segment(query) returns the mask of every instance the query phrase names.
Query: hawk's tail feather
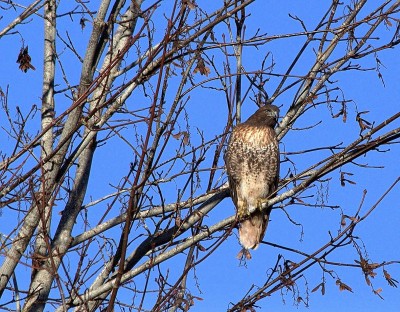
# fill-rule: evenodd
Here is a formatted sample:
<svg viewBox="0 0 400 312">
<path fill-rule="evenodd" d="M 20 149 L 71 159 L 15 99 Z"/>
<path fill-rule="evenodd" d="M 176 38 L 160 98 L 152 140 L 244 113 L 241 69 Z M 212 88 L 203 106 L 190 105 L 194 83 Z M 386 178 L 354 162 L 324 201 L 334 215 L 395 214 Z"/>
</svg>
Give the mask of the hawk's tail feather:
<svg viewBox="0 0 400 312">
<path fill-rule="evenodd" d="M 242 246 L 246 249 L 257 249 L 259 244 L 262 240 L 264 236 L 268 223 L 268 214 L 265 213 L 265 211 L 254 211 L 248 219 L 241 221 L 239 228 L 239 239 Z"/>
</svg>

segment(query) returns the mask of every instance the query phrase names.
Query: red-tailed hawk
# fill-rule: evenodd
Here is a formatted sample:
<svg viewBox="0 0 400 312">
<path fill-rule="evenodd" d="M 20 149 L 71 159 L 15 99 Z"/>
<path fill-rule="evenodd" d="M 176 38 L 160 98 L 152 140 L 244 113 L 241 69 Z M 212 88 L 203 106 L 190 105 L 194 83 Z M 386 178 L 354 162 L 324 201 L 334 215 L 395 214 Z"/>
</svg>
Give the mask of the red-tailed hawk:
<svg viewBox="0 0 400 312">
<path fill-rule="evenodd" d="M 271 207 L 267 209 L 261 210 L 262 200 L 266 198 L 277 189 L 279 174 L 279 147 L 277 138 L 274 129 L 278 119 L 279 110 L 276 106 L 270 105 L 266 105 L 258 109 L 258 110 L 244 122 L 238 125 L 234 128 L 230 138 L 225 156 L 225 161 L 229 182 L 232 199 L 236 208 L 240 223 L 239 226 L 239 239 L 241 244 L 246 251 L 249 249 L 256 249 L 263 238 L 268 224 Z M 254 208 L 258 209 L 250 214 L 249 210 Z"/>
</svg>

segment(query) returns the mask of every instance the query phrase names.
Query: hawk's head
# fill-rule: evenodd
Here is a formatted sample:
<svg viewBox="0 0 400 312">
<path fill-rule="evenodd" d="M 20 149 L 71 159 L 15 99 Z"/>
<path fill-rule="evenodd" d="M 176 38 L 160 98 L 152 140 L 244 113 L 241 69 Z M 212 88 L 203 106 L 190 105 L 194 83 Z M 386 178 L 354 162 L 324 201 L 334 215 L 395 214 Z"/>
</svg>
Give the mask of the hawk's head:
<svg viewBox="0 0 400 312">
<path fill-rule="evenodd" d="M 268 126 L 274 128 L 277 123 L 278 118 L 279 114 L 279 108 L 273 105 L 271 105 L 267 104 L 267 105 L 261 107 L 252 115 L 247 119 L 246 123 L 258 126 Z"/>
</svg>

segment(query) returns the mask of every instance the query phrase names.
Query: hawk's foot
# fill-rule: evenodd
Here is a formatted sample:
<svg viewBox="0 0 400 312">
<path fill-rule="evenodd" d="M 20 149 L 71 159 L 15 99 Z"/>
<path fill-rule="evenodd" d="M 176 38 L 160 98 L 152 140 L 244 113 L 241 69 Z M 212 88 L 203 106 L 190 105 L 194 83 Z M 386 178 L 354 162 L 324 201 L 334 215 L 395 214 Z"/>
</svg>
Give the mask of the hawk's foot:
<svg viewBox="0 0 400 312">
<path fill-rule="evenodd" d="M 263 205 L 269 200 L 266 198 L 259 198 L 258 200 L 257 198 L 256 208 L 261 211 L 263 210 Z"/>
</svg>

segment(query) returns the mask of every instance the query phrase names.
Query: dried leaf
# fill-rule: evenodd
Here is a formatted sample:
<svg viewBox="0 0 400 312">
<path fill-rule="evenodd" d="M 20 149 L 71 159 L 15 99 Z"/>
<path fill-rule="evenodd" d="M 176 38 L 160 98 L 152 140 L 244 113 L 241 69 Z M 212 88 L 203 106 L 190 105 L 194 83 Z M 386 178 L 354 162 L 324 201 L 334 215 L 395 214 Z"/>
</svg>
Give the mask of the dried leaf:
<svg viewBox="0 0 400 312">
<path fill-rule="evenodd" d="M 382 292 L 382 288 L 378 288 L 380 289 L 376 289 L 374 292 L 377 294 L 378 294 Z"/>
<path fill-rule="evenodd" d="M 86 18 L 82 17 L 81 16 L 80 23 L 79 21 L 81 28 L 82 32 L 86 26 L 86 21 L 88 21 Z"/>
<path fill-rule="evenodd" d="M 31 63 L 31 57 L 28 52 L 28 46 L 21 48 L 16 62 L 19 64 L 19 69 L 24 72 L 26 73 L 28 70 L 29 69 L 35 70 L 35 68 Z"/>
<path fill-rule="evenodd" d="M 175 224 L 178 228 L 179 227 L 182 225 L 182 221 L 180 216 L 176 216 L 175 220 Z"/>
<path fill-rule="evenodd" d="M 372 124 L 366 120 L 362 118 L 361 117 L 362 114 L 366 114 L 370 112 L 368 111 L 362 111 L 364 112 L 359 112 L 356 117 L 356 121 L 358 122 L 361 132 L 362 132 L 367 129 L 371 129 L 372 128 Z"/>
<path fill-rule="evenodd" d="M 347 120 L 347 110 L 345 104 L 343 104 L 343 110 L 342 108 L 343 112 L 343 119 L 342 119 L 345 124 Z"/>
<path fill-rule="evenodd" d="M 388 279 L 386 280 L 391 279 L 392 279 L 390 274 L 384 269 L 384 271 L 383 269 L 385 279 Z"/>
<path fill-rule="evenodd" d="M 360 257 L 360 261 L 355 260 L 355 262 L 359 264 L 360 265 L 365 276 L 365 279 L 368 286 L 372 286 L 371 285 L 370 277 L 373 278 L 378 274 L 373 271 L 373 270 L 379 267 L 379 264 L 377 263 L 369 263 L 368 260 L 364 259 L 361 255 Z"/>
<path fill-rule="evenodd" d="M 215 35 L 213 31 L 210 32 L 210 37 L 212 41 L 215 41 Z"/>
<path fill-rule="evenodd" d="M 387 26 L 392 27 L 392 24 L 389 18 L 386 17 L 384 21 L 384 22 Z"/>
<path fill-rule="evenodd" d="M 299 296 L 297 298 L 297 303 L 299 303 L 304 302 L 303 298 Z"/>
<path fill-rule="evenodd" d="M 182 3 L 183 5 L 188 7 L 191 11 L 192 10 L 196 9 L 196 5 L 197 6 L 195 2 L 196 1 L 187 0 L 183 0 Z"/>
<path fill-rule="evenodd" d="M 172 134 L 172 137 L 178 140 L 183 136 L 183 137 L 182 141 L 184 145 L 188 145 L 189 143 L 189 135 L 187 131 L 181 131 L 183 132 L 179 132 L 175 134 Z"/>
<path fill-rule="evenodd" d="M 302 204 L 304 204 L 306 203 L 299 198 L 295 197 L 293 198 L 298 202 Z"/>
<path fill-rule="evenodd" d="M 205 65 L 207 63 L 200 57 L 196 58 L 198 59 L 195 69 L 193 71 L 194 75 L 195 74 L 198 72 L 202 75 L 208 76 L 211 73 L 210 68 Z"/>
<path fill-rule="evenodd" d="M 189 143 L 189 136 L 188 132 L 184 131 L 183 134 L 183 143 L 184 145 L 188 145 Z"/>
<path fill-rule="evenodd" d="M 206 251 L 206 248 L 205 248 L 200 244 L 198 242 L 197 246 L 199 250 L 203 252 Z"/>
<path fill-rule="evenodd" d="M 369 266 L 371 269 L 375 269 L 381 266 L 380 265 L 379 263 L 370 263 Z M 373 275 L 378 275 L 376 273 Z"/>
<path fill-rule="evenodd" d="M 320 287 L 321 289 L 321 294 L 324 295 L 325 295 L 325 283 L 323 282 L 319 284 L 314 288 L 313 288 L 311 292 L 316 292 Z"/>
<path fill-rule="evenodd" d="M 345 186 L 345 182 L 347 182 L 354 185 L 355 184 L 357 183 L 353 181 L 346 178 L 344 177 L 347 176 L 353 176 L 354 174 L 346 172 L 341 172 L 340 180 L 341 182 L 341 186 L 343 187 Z"/>
<path fill-rule="evenodd" d="M 373 291 L 374 293 L 374 294 L 378 295 L 381 299 L 385 299 L 379 294 L 382 292 L 382 288 L 378 288 L 380 289 L 377 289 Z"/>
<path fill-rule="evenodd" d="M 357 220 L 360 218 L 355 217 L 349 217 L 349 219 L 353 222 L 359 221 Z"/>
<path fill-rule="evenodd" d="M 342 215 L 341 220 L 341 226 L 344 227 L 346 226 L 346 218 L 348 218 L 348 216 L 346 215 Z"/>
<path fill-rule="evenodd" d="M 204 299 L 200 297 L 194 296 L 191 297 L 197 300 L 201 301 L 205 300 Z"/>
<path fill-rule="evenodd" d="M 318 98 L 318 95 L 314 94 L 310 94 L 312 95 L 309 95 L 306 101 L 306 103 L 311 103 Z"/>
<path fill-rule="evenodd" d="M 350 287 L 341 281 L 342 280 L 337 279 L 336 281 L 336 285 L 340 286 L 339 287 L 339 290 L 342 291 L 347 290 L 345 291 L 349 291 L 353 293 L 352 289 L 350 288 L 352 287 Z"/>
<path fill-rule="evenodd" d="M 343 115 L 344 112 L 342 108 L 338 113 L 332 116 L 334 118 L 336 118 L 342 115 Z"/>
<path fill-rule="evenodd" d="M 399 282 L 391 277 L 391 276 L 384 268 L 383 273 L 384 271 L 384 276 L 390 286 L 397 288 L 397 285 Z"/>
<path fill-rule="evenodd" d="M 175 134 L 172 134 L 172 137 L 178 140 L 180 139 L 181 133 L 182 132 L 179 132 Z"/>
</svg>

